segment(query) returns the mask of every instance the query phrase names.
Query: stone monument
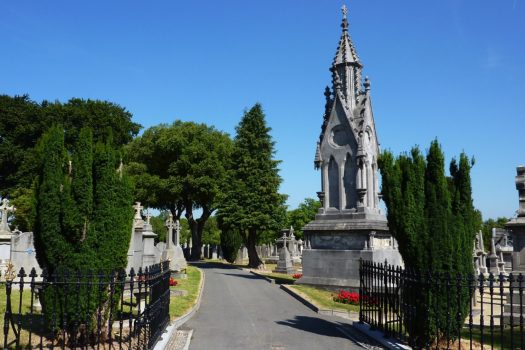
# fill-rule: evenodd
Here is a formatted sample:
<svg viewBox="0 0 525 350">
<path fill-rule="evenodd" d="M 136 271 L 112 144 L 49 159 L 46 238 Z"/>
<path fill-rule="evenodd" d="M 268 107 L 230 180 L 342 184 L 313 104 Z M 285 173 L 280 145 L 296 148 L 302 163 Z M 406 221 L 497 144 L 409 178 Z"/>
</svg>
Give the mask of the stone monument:
<svg viewBox="0 0 525 350">
<path fill-rule="evenodd" d="M 187 267 L 187 263 L 184 257 L 184 254 L 180 245 L 180 224 L 178 220 L 174 222 L 173 220 L 173 216 L 170 212 L 167 221 L 166 219 L 165 225 L 168 230 L 166 237 L 166 250 L 162 254 L 162 260 L 170 260 L 170 270 L 173 272 L 179 272 Z M 175 243 L 173 240 L 173 229 L 175 229 Z"/>
<path fill-rule="evenodd" d="M 9 201 L 7 198 L 3 198 L 0 207 L 0 213 L 1 217 L 0 222 L 0 274 L 4 272 L 10 259 L 11 243 L 12 233 L 10 228 L 8 224 L 8 215 L 16 210 L 13 205 L 9 205 Z"/>
<path fill-rule="evenodd" d="M 150 266 L 160 262 L 155 253 L 155 239 L 157 236 L 153 231 L 152 226 L 150 222 L 151 216 L 148 209 L 146 217 L 146 222 L 143 227 L 142 234 L 143 245 L 142 258 L 142 267 Z"/>
<path fill-rule="evenodd" d="M 525 273 L 525 165 L 517 166 L 517 174 L 515 182 L 519 195 L 519 207 L 517 211 L 517 217 L 509 221 L 505 226 L 506 229 L 511 232 L 513 248 L 512 267 L 513 272 L 520 273 Z"/>
<path fill-rule="evenodd" d="M 474 265 L 476 274 L 479 275 L 480 273 L 485 274 L 489 273 L 486 264 L 487 253 L 485 252 L 483 240 L 483 234 L 481 230 L 476 234 L 475 243 L 473 251 Z"/>
<path fill-rule="evenodd" d="M 143 250 L 142 235 L 144 224 L 142 216 L 142 211 L 143 207 L 140 202 L 136 202 L 133 208 L 135 212 L 131 234 L 130 244 L 128 250 L 128 262 L 126 270 L 130 271 L 133 267 L 136 273 L 141 266 L 142 268 L 142 256 Z"/>
<path fill-rule="evenodd" d="M 506 223 L 505 228 L 511 233 L 513 250 L 512 257 L 512 274 L 516 277 L 520 274 L 525 274 L 525 165 L 517 166 L 517 175 L 515 179 L 516 188 L 519 195 L 519 205 L 516 218 L 513 219 Z M 515 326 L 520 324 L 520 317 L 525 311 L 525 296 L 520 291 L 520 283 L 515 280 L 512 285 L 514 287 L 511 296 L 510 289 L 505 296 L 506 302 L 503 308 L 503 323 L 507 325 L 512 324 Z"/>
<path fill-rule="evenodd" d="M 277 245 L 280 247 L 279 250 L 277 265 L 273 272 L 277 273 L 292 274 L 294 271 L 292 259 L 289 249 L 289 243 L 292 238 L 287 236 L 287 230 L 282 230 L 282 236 L 276 240 Z M 293 234 L 293 232 L 290 233 Z"/>
<path fill-rule="evenodd" d="M 332 88 L 325 88 L 326 105 L 314 162 L 315 168 L 321 170 L 321 190 L 318 195 L 322 205 L 314 220 L 303 227 L 308 249 L 303 251 L 303 276 L 297 283 L 316 285 L 334 288 L 346 287 L 355 289 L 359 287 L 359 259 L 370 260 L 398 265 L 402 263 L 401 257 L 389 232 L 386 217 L 379 210 L 379 198 L 377 158 L 379 153 L 379 146 L 371 101 L 371 84 L 367 76 L 362 86 L 362 65 L 348 32 L 347 8 L 343 5 L 342 33 L 334 60 L 330 69 L 332 76 Z"/>
</svg>

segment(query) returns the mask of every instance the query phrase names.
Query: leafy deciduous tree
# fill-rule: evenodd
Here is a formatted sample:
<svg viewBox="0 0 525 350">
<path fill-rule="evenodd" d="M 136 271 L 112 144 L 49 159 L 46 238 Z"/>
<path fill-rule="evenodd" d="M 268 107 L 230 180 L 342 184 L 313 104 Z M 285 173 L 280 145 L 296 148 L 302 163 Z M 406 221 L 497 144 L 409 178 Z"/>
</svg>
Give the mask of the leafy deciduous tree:
<svg viewBox="0 0 525 350">
<path fill-rule="evenodd" d="M 170 126 L 164 125 L 155 126 L 145 131 L 143 135 L 132 142 L 127 148 L 127 154 L 131 162 L 129 169 L 130 174 L 134 175 L 137 190 L 135 195 L 137 199 L 152 207 L 163 210 L 170 210 L 178 220 L 184 212 L 192 234 L 192 245 L 191 260 L 201 259 L 202 236 L 205 224 L 217 207 L 216 199 L 226 179 L 226 170 L 231 152 L 232 144 L 228 135 L 206 125 L 189 122 L 177 121 Z M 199 218 L 195 218 L 194 209 L 200 209 L 202 213 Z"/>
<path fill-rule="evenodd" d="M 295 209 L 287 212 L 287 227 L 293 226 L 294 230 L 294 234 L 298 238 L 296 239 L 303 238 L 302 226 L 303 227 L 309 222 L 314 220 L 318 210 L 321 206 L 320 201 L 311 198 L 307 198 Z"/>
</svg>

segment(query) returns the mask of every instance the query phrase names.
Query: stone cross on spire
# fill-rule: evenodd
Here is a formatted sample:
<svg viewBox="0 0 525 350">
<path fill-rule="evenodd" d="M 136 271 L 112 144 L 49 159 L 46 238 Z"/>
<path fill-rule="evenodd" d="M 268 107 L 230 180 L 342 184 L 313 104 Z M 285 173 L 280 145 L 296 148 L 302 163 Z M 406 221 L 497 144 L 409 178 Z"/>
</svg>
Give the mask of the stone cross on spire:
<svg viewBox="0 0 525 350">
<path fill-rule="evenodd" d="M 7 198 L 2 199 L 2 205 L 0 206 L 1 216 L 0 231 L 8 232 L 12 232 L 11 231 L 7 222 L 8 215 L 10 212 L 14 212 L 16 210 L 14 206 L 9 206 L 9 202 Z"/>
<path fill-rule="evenodd" d="M 172 240 L 173 234 L 173 230 L 176 226 L 173 220 L 173 216 L 171 212 L 170 211 L 168 218 L 165 223 L 166 227 L 168 228 L 168 232 L 166 238 L 166 242 L 168 250 L 169 249 L 172 247 L 173 243 L 173 238 Z"/>
<path fill-rule="evenodd" d="M 343 6 L 341 8 L 343 14 L 343 18 L 345 19 L 347 18 L 348 10 L 347 6 L 344 3 Z"/>
</svg>

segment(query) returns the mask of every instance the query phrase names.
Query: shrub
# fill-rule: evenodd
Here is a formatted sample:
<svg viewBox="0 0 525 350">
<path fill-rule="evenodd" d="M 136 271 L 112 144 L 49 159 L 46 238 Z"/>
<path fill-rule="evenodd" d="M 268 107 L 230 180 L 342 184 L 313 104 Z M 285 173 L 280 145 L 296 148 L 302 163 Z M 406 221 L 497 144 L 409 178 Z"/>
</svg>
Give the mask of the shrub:
<svg viewBox="0 0 525 350">
<path fill-rule="evenodd" d="M 220 234 L 222 254 L 224 259 L 230 263 L 232 263 L 236 260 L 238 252 L 241 246 L 242 240 L 241 235 L 235 230 L 222 227 L 221 234 Z"/>
<path fill-rule="evenodd" d="M 64 128 L 55 126 L 45 133 L 39 143 L 38 148 L 40 163 L 35 189 L 35 206 L 34 241 L 38 263 L 48 274 L 50 281 L 65 282 L 53 285 L 42 291 L 42 303 L 43 313 L 48 316 L 51 328 L 67 326 L 67 332 L 74 332 L 78 329 L 87 329 L 87 324 L 97 324 L 92 320 L 98 307 L 104 319 L 110 312 L 110 305 L 118 304 L 107 299 L 109 294 L 118 295 L 115 291 L 108 291 L 108 283 L 112 280 L 124 278 L 123 270 L 126 266 L 133 217 L 131 189 L 130 183 L 118 168 L 119 159 L 110 141 L 93 145 L 92 129 L 86 128 L 81 130 L 75 147 L 70 151 L 64 147 Z M 100 288 L 100 298 L 90 298 L 90 289 L 85 285 L 91 282 Z M 64 287 L 69 282 L 76 282 L 79 276 L 93 276 L 80 279 L 81 287 L 74 290 Z M 67 319 L 52 316 L 54 307 L 66 311 L 59 314 Z"/>
<path fill-rule="evenodd" d="M 459 156 L 459 161 L 453 159 L 450 164 L 450 177 L 445 176 L 444 156 L 438 141 L 433 140 L 425 158 L 416 146 L 410 153 L 395 157 L 389 152 L 384 152 L 379 159 L 379 166 L 382 177 L 382 193 L 387 209 L 387 215 L 390 231 L 399 243 L 399 249 L 406 267 L 424 275 L 473 275 L 472 251 L 475 233 L 481 226 L 473 204 L 470 171 L 474 162 L 463 153 Z M 433 339 L 442 337 L 461 327 L 468 313 L 469 299 L 469 289 L 464 287 L 460 292 L 459 303 L 451 305 L 447 297 L 446 286 L 434 284 L 421 289 L 411 306 L 415 309 L 416 320 L 406 325 L 411 338 L 417 346 L 423 346 Z M 427 312 L 431 304 L 438 311 L 430 318 Z M 408 282 L 405 288 L 417 288 L 412 282 Z"/>
</svg>

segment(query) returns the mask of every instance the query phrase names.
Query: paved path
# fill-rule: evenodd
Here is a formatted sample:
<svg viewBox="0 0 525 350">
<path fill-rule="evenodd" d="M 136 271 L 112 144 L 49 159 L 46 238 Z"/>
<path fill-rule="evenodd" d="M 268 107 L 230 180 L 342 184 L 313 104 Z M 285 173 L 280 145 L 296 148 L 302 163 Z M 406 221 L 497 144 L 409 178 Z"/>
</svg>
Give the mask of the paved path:
<svg viewBox="0 0 525 350">
<path fill-rule="evenodd" d="M 352 340 L 348 339 L 340 329 L 348 328 L 349 324 L 342 319 L 322 316 L 312 311 L 278 287 L 252 274 L 226 265 L 205 263 L 198 265 L 206 274 L 206 281 L 200 309 L 193 318 L 182 327 L 194 330 L 189 350 L 247 350 L 332 349 L 336 350 L 349 349 L 361 349 Z"/>
</svg>

